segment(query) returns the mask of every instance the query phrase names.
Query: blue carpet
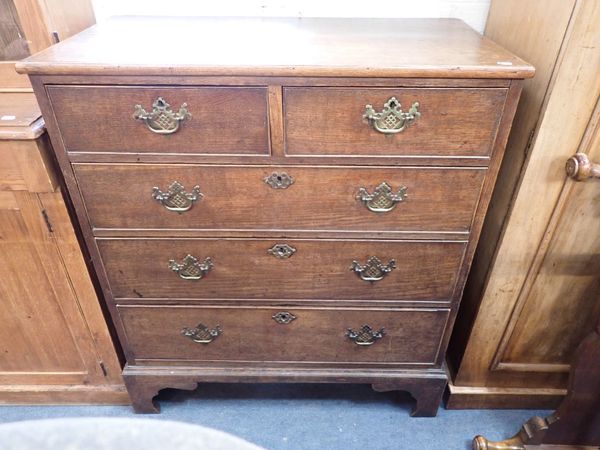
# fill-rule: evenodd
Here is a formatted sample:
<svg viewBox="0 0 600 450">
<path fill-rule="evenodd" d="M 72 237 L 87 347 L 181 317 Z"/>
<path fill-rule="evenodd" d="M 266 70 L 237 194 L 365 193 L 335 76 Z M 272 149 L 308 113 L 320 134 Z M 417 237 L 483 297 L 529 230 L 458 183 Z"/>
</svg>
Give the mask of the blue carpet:
<svg viewBox="0 0 600 450">
<path fill-rule="evenodd" d="M 525 420 L 534 415 L 548 415 L 550 411 L 508 410 L 477 410 L 451 411 L 440 408 L 437 418 L 410 418 L 413 401 L 406 393 L 376 393 L 367 385 L 249 384 L 204 384 L 194 392 L 165 390 L 158 397 L 162 410 L 162 414 L 143 416 L 156 420 L 167 419 L 193 423 L 225 431 L 271 450 L 364 450 L 426 449 L 431 450 L 463 450 L 471 448 L 470 441 L 476 434 L 482 434 L 491 439 L 503 439 L 513 435 Z M 124 406 L 1 406 L 0 411 L 0 422 L 69 417 L 125 417 L 134 415 L 130 407 Z"/>
</svg>

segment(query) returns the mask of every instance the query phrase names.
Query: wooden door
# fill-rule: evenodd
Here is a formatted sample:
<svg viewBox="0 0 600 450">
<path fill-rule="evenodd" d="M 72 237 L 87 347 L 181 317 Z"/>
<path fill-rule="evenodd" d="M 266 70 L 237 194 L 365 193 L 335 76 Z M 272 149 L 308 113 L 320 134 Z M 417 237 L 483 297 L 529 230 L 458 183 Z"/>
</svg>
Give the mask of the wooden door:
<svg viewBox="0 0 600 450">
<path fill-rule="evenodd" d="M 600 3 L 592 0 L 522 2 L 510 0 L 492 1 L 487 33 L 493 38 L 535 64 L 540 78 L 525 87 L 502 171 L 467 287 L 451 349 L 454 370 L 449 407 L 543 407 L 556 405 L 565 392 L 573 352 L 584 336 L 592 330 L 600 293 L 600 182 L 579 183 L 566 178 L 565 165 L 568 158 L 577 151 L 587 153 L 591 160 L 600 160 L 600 50 Z"/>
<path fill-rule="evenodd" d="M 90 279 L 60 192 L 34 193 L 23 191 L 0 191 L 0 291 L 0 366 L 0 403 L 73 402 L 93 402 L 128 403 L 128 398 L 123 385 L 118 361 L 92 284 Z"/>
<path fill-rule="evenodd" d="M 120 364 L 60 189 L 50 156 L 51 149 L 34 95 L 30 93 L 0 93 L 0 100 L 0 150 L 0 324 L 0 403 L 82 403 L 91 402 L 128 403 L 128 397 L 123 384 Z"/>
</svg>

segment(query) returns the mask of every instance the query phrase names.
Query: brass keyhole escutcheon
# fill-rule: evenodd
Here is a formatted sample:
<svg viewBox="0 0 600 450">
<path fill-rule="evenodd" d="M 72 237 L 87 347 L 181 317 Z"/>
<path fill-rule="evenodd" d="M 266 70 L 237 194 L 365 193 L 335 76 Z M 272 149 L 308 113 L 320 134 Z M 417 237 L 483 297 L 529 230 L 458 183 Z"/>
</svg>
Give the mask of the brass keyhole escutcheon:
<svg viewBox="0 0 600 450">
<path fill-rule="evenodd" d="M 267 253 L 279 259 L 287 259 L 291 257 L 295 252 L 296 254 L 297 249 L 287 244 L 283 243 L 284 244 L 275 244 L 274 246 L 267 250 Z"/>
</svg>

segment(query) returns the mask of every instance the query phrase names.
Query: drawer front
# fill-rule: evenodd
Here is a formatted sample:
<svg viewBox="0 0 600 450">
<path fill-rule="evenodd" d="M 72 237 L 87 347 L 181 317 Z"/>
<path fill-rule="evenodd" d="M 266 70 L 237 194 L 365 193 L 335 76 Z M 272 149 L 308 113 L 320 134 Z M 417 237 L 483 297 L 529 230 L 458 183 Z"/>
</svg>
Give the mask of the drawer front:
<svg viewBox="0 0 600 450">
<path fill-rule="evenodd" d="M 121 306 L 118 309 L 127 336 L 128 348 L 138 363 L 142 360 L 221 361 L 366 363 L 411 364 L 435 364 L 449 311 L 441 309 L 430 310 L 398 309 L 389 310 L 292 308 L 288 309 L 179 306 Z M 353 337 L 359 345 L 347 335 L 349 328 L 356 333 Z M 372 331 L 362 329 L 366 324 Z"/>
<path fill-rule="evenodd" d="M 486 169 L 399 168 L 381 167 L 377 168 L 254 167 L 184 165 L 147 165 L 75 164 L 74 168 L 93 228 L 156 228 L 179 229 L 261 229 L 372 231 L 434 231 L 465 232 L 469 230 Z M 190 193 L 198 185 L 197 199 L 186 212 L 176 213 L 152 196 L 154 186 L 164 193 L 174 181 L 178 181 Z M 275 188 L 264 181 L 274 173 L 282 176 L 289 175 L 294 181 L 288 188 Z M 392 192 L 386 193 L 384 188 L 376 189 L 383 183 L 387 183 Z M 373 212 L 382 206 L 387 212 Z"/>
<path fill-rule="evenodd" d="M 425 89 L 411 89 L 293 88 L 284 88 L 286 153 L 290 155 L 395 156 L 486 156 L 490 154 L 503 109 L 507 91 L 503 89 Z M 372 106 L 375 113 L 384 113 L 384 106 L 393 96 L 400 102 L 402 113 L 408 113 L 413 104 L 418 103 L 418 116 L 411 122 L 408 118 L 385 114 L 375 121 L 364 118 L 367 104 Z M 405 129 L 395 133 L 393 128 L 380 132 L 375 129 L 376 121 L 380 129 L 394 124 Z"/>
<path fill-rule="evenodd" d="M 267 88 L 209 87 L 113 87 L 91 86 L 48 86 L 48 91 L 66 149 L 70 151 L 101 152 L 137 152 L 223 154 L 269 154 L 267 103 Z M 148 114 L 157 113 L 156 120 L 143 115 L 135 119 L 136 105 L 140 105 Z M 171 115 L 167 109 L 162 115 L 161 104 L 154 104 L 160 97 L 170 104 Z M 184 103 L 191 117 L 181 113 L 180 108 Z"/>
<path fill-rule="evenodd" d="M 465 242 L 388 241 L 305 239 L 258 239 L 214 238 L 180 239 L 97 239 L 114 298 L 263 299 L 337 299 L 370 300 L 445 300 L 451 298 L 464 252 Z M 201 279 L 189 279 L 189 274 L 201 275 Z M 380 260 L 381 265 L 369 260 L 373 256 Z M 377 281 L 366 281 L 362 278 L 382 278 Z M 390 260 L 395 260 L 395 268 L 390 267 Z M 198 262 L 186 257 L 193 256 Z"/>
</svg>

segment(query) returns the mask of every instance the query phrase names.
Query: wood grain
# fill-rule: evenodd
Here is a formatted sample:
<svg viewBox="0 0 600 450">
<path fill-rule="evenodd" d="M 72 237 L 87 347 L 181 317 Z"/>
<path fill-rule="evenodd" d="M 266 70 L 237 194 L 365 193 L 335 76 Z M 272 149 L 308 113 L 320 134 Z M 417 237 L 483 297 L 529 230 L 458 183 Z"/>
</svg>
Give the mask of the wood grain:
<svg viewBox="0 0 600 450">
<path fill-rule="evenodd" d="M 454 385 L 452 381 L 448 382 L 448 393 L 445 404 L 446 409 L 454 410 L 465 409 L 535 409 L 539 408 L 548 409 L 555 409 L 564 397 L 566 393 L 566 389 L 537 388 L 485 387 L 467 387 Z"/>
<path fill-rule="evenodd" d="M 234 88 L 204 87 L 188 88 L 166 87 L 113 87 L 91 86 L 77 87 L 51 86 L 48 91 L 67 150 L 101 151 L 117 151 L 194 153 L 269 154 L 267 107 L 267 90 L 263 88 Z M 184 122 L 175 134 L 159 135 L 149 130 L 144 122 L 133 118 L 135 106 L 139 104 L 147 111 L 151 111 L 153 102 L 161 96 L 170 104 L 174 112 L 185 102 L 192 117 Z"/>
<path fill-rule="evenodd" d="M 58 186 L 49 140 L 45 134 L 39 108 L 31 93 L 0 93 L 0 255 L 0 319 L 4 324 L 0 333 L 0 403 L 129 403 L 121 375 L 121 366 L 65 204 Z"/>
<path fill-rule="evenodd" d="M 33 124 L 41 118 L 41 113 L 36 101 L 33 93 L 0 93 L 0 139 L 11 139 L 15 140 L 20 138 L 27 139 L 32 139 L 37 137 L 43 133 L 43 126 L 32 128 Z M 16 133 L 18 129 L 22 134 L 8 135 L 8 129 L 12 133 Z M 37 134 L 33 135 L 34 130 Z"/>
<path fill-rule="evenodd" d="M 600 316 L 600 303 L 592 299 L 600 293 L 597 276 L 600 272 L 600 236 L 589 232 L 596 228 L 598 215 L 594 212 L 600 210 L 600 192 L 598 183 L 579 183 L 568 180 L 561 194 L 557 208 L 548 226 L 546 239 L 542 244 L 535 262 L 532 276 L 527 282 L 518 302 L 519 314 L 514 315 L 506 331 L 494 361 L 506 370 L 526 364 L 530 371 L 545 371 L 560 370 L 568 372 L 573 350 L 595 324 L 594 318 Z M 599 102 L 582 145 L 592 159 L 600 159 L 600 106 Z M 535 325 L 540 319 L 555 332 L 549 335 Z"/>
<path fill-rule="evenodd" d="M 390 309 L 383 310 L 294 308 L 289 310 L 297 318 L 288 324 L 278 324 L 271 317 L 286 308 L 224 308 L 189 306 L 156 307 L 152 306 L 120 306 L 119 310 L 135 360 L 140 364 L 171 363 L 175 361 L 243 361 L 312 363 L 317 362 L 342 363 L 379 363 L 393 366 L 406 365 L 434 365 L 438 359 L 438 345 L 448 314 L 448 310 L 412 310 Z M 385 336 L 370 346 L 357 346 L 345 334 L 349 328 L 357 330 L 368 323 L 376 330 L 385 329 Z M 180 333 L 183 327 L 194 328 L 200 323 L 213 328 L 218 324 L 223 332 L 209 344 L 198 344 Z"/>
<path fill-rule="evenodd" d="M 162 298 L 215 299 L 219 298 L 266 299 L 331 299 L 390 300 L 445 299 L 452 295 L 465 246 L 465 242 L 343 241 L 324 240 L 262 239 L 98 239 L 98 245 L 114 298 Z M 168 268 L 169 260 L 181 261 L 188 253 L 201 260 L 210 257 L 215 266 L 206 277 L 200 280 L 183 280 Z M 355 259 L 364 265 L 370 256 L 376 256 L 385 264 L 395 258 L 397 267 L 382 280 L 372 284 L 362 280 L 349 269 Z M 287 243 L 298 251 L 288 259 L 278 259 L 266 251 L 278 243 Z"/>
<path fill-rule="evenodd" d="M 441 232 L 468 232 L 486 171 L 482 169 L 459 169 L 379 167 L 375 168 L 353 167 L 254 166 L 186 165 L 78 165 L 73 165 L 79 186 L 85 198 L 87 211 L 93 228 L 171 229 L 220 230 L 232 229 L 331 231 L 362 231 L 390 233 L 396 231 Z M 173 181 L 179 181 L 189 190 L 198 185 L 203 196 L 190 210 L 180 214 L 169 211 L 152 197 L 153 186 L 165 191 Z M 407 188 L 408 197 L 388 213 L 376 213 L 368 210 L 363 202 L 356 198 L 361 186 L 371 193 L 383 182 L 389 183 L 395 194 L 403 185 Z M 263 181 L 273 173 L 285 173 L 294 178 L 294 183 L 286 189 L 274 189 Z"/>
<path fill-rule="evenodd" d="M 36 140 L 7 141 L 0 138 L 0 156 L 3 160 L 0 164 L 0 190 L 25 190 L 31 192 L 53 192 L 57 187 L 57 181 L 49 150 L 46 143 L 47 139 L 43 138 Z"/>
<path fill-rule="evenodd" d="M 285 115 L 286 155 L 400 156 L 404 155 L 425 156 L 489 156 L 506 97 L 506 89 L 416 89 L 300 88 L 284 87 L 283 96 Z M 363 117 L 366 105 L 372 105 L 376 111 L 381 111 L 384 105 L 391 97 L 395 97 L 401 102 L 403 111 L 407 111 L 414 102 L 419 102 L 421 116 L 405 130 L 395 135 L 385 135 L 375 130 Z"/>
<path fill-rule="evenodd" d="M 594 50 L 600 43 L 598 29 L 590 24 L 598 22 L 600 11 L 596 2 L 539 2 L 528 3 L 525 17 L 543 17 L 523 40 L 529 44 L 522 48 L 538 59 L 545 55 L 541 65 L 547 86 L 530 85 L 533 91 L 522 106 L 529 111 L 519 115 L 536 128 L 534 132 L 521 130 L 512 145 L 522 145 L 512 149 L 527 161 L 518 175 L 519 182 L 498 246 L 483 246 L 466 290 L 463 321 L 457 329 L 470 330 L 469 317 L 476 317 L 463 358 L 454 381 L 457 386 L 476 386 L 544 389 L 564 389 L 566 385 L 565 365 L 577 337 L 587 326 L 588 313 L 594 308 L 591 303 L 597 284 L 587 269 L 593 270 L 595 241 L 589 247 L 580 242 L 581 230 L 595 228 L 587 217 L 596 202 L 593 186 L 589 183 L 585 194 L 582 186 L 571 193 L 570 181 L 565 185 L 564 163 L 576 151 L 590 152 L 589 142 L 597 120 L 597 103 L 600 93 L 600 81 L 597 76 L 600 58 Z M 517 2 L 497 2 L 491 11 L 498 11 L 499 18 L 492 22 L 496 35 L 512 36 L 513 25 L 506 20 L 517 7 Z M 499 211 L 494 211 L 489 225 L 498 231 L 502 219 Z M 482 242 L 495 242 L 493 234 L 483 234 L 488 240 Z M 563 24 L 560 33 L 552 23 Z M 542 37 L 552 35 L 551 45 Z M 573 116 L 573 120 L 565 121 L 565 115 Z"/>
<path fill-rule="evenodd" d="M 371 19 L 265 18 L 177 18 L 122 17 L 111 19 L 84 32 L 75 39 L 64 42 L 20 63 L 17 69 L 31 73 L 97 74 L 100 67 L 105 74 L 132 75 L 146 74 L 197 75 L 224 74 L 278 76 L 400 76 L 466 78 L 520 78 L 533 76 L 533 68 L 456 19 Z M 157 29 L 161 36 L 176 36 L 181 45 L 173 45 L 170 39 L 154 39 L 152 46 L 131 36 L 154 36 Z M 186 43 L 213 42 L 216 36 L 222 36 L 225 29 L 227 39 L 219 39 L 219 45 L 198 45 L 192 53 Z M 272 36 L 285 36 L 285 40 L 274 40 Z M 320 48 L 319 52 L 310 51 L 316 47 Z M 94 47 L 94 52 L 85 51 Z"/>
<path fill-rule="evenodd" d="M 151 398 L 163 387 L 193 389 L 199 381 L 367 382 L 377 391 L 409 390 L 417 399 L 416 415 L 430 416 L 436 413 L 446 381 L 443 360 L 449 334 L 503 152 L 521 86 L 519 78 L 532 75 L 533 69 L 454 21 L 361 21 L 318 19 L 145 19 L 123 18 L 102 25 L 20 66 L 30 72 L 91 256 L 128 361 L 124 376 L 137 412 L 157 412 Z M 66 121 L 72 108 L 79 108 L 79 116 L 89 120 L 74 93 L 90 89 L 102 92 L 152 89 L 199 93 L 206 89 L 261 91 L 264 123 L 250 128 L 262 131 L 266 146 L 229 153 L 220 144 L 200 145 L 202 139 L 216 134 L 227 143 L 234 142 L 221 117 L 207 119 L 208 128 L 170 148 L 170 140 L 155 143 L 115 126 L 116 134 L 131 140 L 117 148 L 108 128 L 89 139 L 90 129 L 107 116 L 125 118 L 125 110 L 115 116 L 106 99 L 99 94 L 93 98 L 106 112 L 78 129 L 73 121 Z M 323 131 L 321 108 L 334 126 L 331 98 L 320 93 L 382 94 L 397 91 L 425 93 L 427 116 L 437 120 L 404 150 L 371 136 L 362 150 L 356 135 L 365 103 L 360 98 L 358 124 L 352 108 L 343 108 L 339 122 L 352 121 L 351 130 L 332 139 Z M 176 311 L 176 323 L 197 311 L 227 311 L 227 329 L 259 324 L 246 334 L 256 337 L 252 361 L 241 337 L 233 341 L 222 340 L 228 359 L 204 359 L 181 349 L 163 333 L 167 311 Z M 351 317 L 394 321 L 389 330 L 403 334 L 406 347 L 380 348 L 380 357 L 355 362 L 323 323 Z M 150 55 L 134 40 L 122 38 L 123 25 L 130 37 L 138 22 L 138 37 L 157 27 L 181 26 L 180 39 L 201 35 L 213 29 L 232 30 L 220 47 L 204 46 L 182 58 L 178 47 L 158 58 L 160 42 Z M 381 182 L 409 184 L 409 197 L 390 214 L 373 215 L 355 200 L 358 186 L 372 189 Z M 174 216 L 151 198 L 151 186 L 143 186 L 149 179 L 164 191 L 176 175 L 189 188 L 197 184 L 205 196 L 187 213 Z M 303 337 L 280 338 L 310 365 L 290 358 L 276 343 L 260 350 L 260 341 L 269 342 L 271 318 L 257 313 L 281 308 L 294 308 L 310 319 L 305 326 L 299 317 L 287 330 L 303 329 Z M 179 260 L 189 253 L 213 259 L 214 267 L 202 280 L 183 280 L 169 268 L 169 259 Z M 354 260 L 362 263 L 375 254 L 385 263 L 394 258 L 399 266 L 380 281 L 368 284 L 349 269 Z M 311 145 L 290 146 L 290 119 L 295 119 L 285 94 L 297 88 L 310 99 L 297 109 L 304 118 L 294 132 Z M 261 181 L 273 171 L 290 172 L 296 181 L 289 189 L 275 191 Z M 306 337 L 316 329 L 331 345 L 324 356 L 311 349 Z M 290 259 L 278 259 L 266 251 L 274 245 L 286 243 L 297 250 Z M 274 30 L 287 30 L 283 51 L 271 42 Z M 154 312 L 136 315 L 130 327 L 120 317 L 137 308 Z M 436 320 L 420 320 L 431 311 L 443 317 L 444 331 L 437 332 Z M 404 350 L 409 360 L 413 354 L 419 364 L 404 369 Z M 52 90 L 72 96 L 60 104 Z M 399 322 L 409 309 L 415 313 L 406 325 Z M 258 46 L 268 31 L 270 46 Z M 401 235 L 426 238 L 419 240 L 399 239 Z M 117 38 L 120 52 L 109 50 Z M 452 130 L 463 138 L 449 139 Z M 429 350 L 435 340 L 435 357 Z M 224 113 L 237 106 L 230 102 Z M 309 122 L 313 114 L 319 126 Z M 233 40 L 236 48 L 226 51 Z"/>
<path fill-rule="evenodd" d="M 159 408 L 152 400 L 160 390 L 169 387 L 178 389 L 193 390 L 201 383 L 207 382 L 262 383 L 356 383 L 371 384 L 374 390 L 383 392 L 394 391 L 408 391 L 417 401 L 411 415 L 418 417 L 432 417 L 436 415 L 439 404 L 446 382 L 444 368 L 416 369 L 402 368 L 385 370 L 385 378 L 380 377 L 381 369 L 355 368 L 350 371 L 343 368 L 320 367 L 302 368 L 297 366 L 283 369 L 279 364 L 262 364 L 258 367 L 253 367 L 247 363 L 220 367 L 160 366 L 141 366 L 127 365 L 124 370 L 124 377 L 128 390 L 131 394 L 134 410 L 139 413 L 159 413 Z"/>
<path fill-rule="evenodd" d="M 13 387 L 28 385 L 20 401 L 36 398 L 52 398 L 51 394 L 41 395 L 42 386 L 54 384 L 53 390 L 69 390 L 82 385 L 113 386 L 109 389 L 121 393 L 109 396 L 112 400 L 126 401 L 126 396 L 122 389 L 119 364 L 96 298 L 90 285 L 89 277 L 82 259 L 64 252 L 70 244 L 72 253 L 78 250 L 75 236 L 59 192 L 45 194 L 45 205 L 53 205 L 48 221 L 54 224 L 51 232 L 41 212 L 43 207 L 37 194 L 25 192 L 12 192 L 15 203 L 0 211 L 0 244 L 3 257 L 0 261 L 0 295 L 3 300 L 0 311 L 4 326 L 0 332 L 2 345 L 0 353 L 0 402 L 7 402 L 17 398 Z M 86 276 L 87 282 L 85 296 L 78 297 L 81 291 Z M 64 258 L 71 260 L 70 265 L 61 264 Z M 53 345 L 48 345 L 49 335 L 53 340 Z M 60 401 L 62 395 L 57 395 L 55 401 Z M 107 374 L 101 370 L 101 361 Z M 72 402 L 77 396 L 70 395 Z M 85 317 L 80 308 L 85 308 Z M 85 394 L 82 399 L 90 398 Z"/>
<path fill-rule="evenodd" d="M 25 92 L 32 93 L 32 87 L 26 74 L 20 74 L 15 71 L 15 61 L 0 61 L 0 92 Z"/>
</svg>

